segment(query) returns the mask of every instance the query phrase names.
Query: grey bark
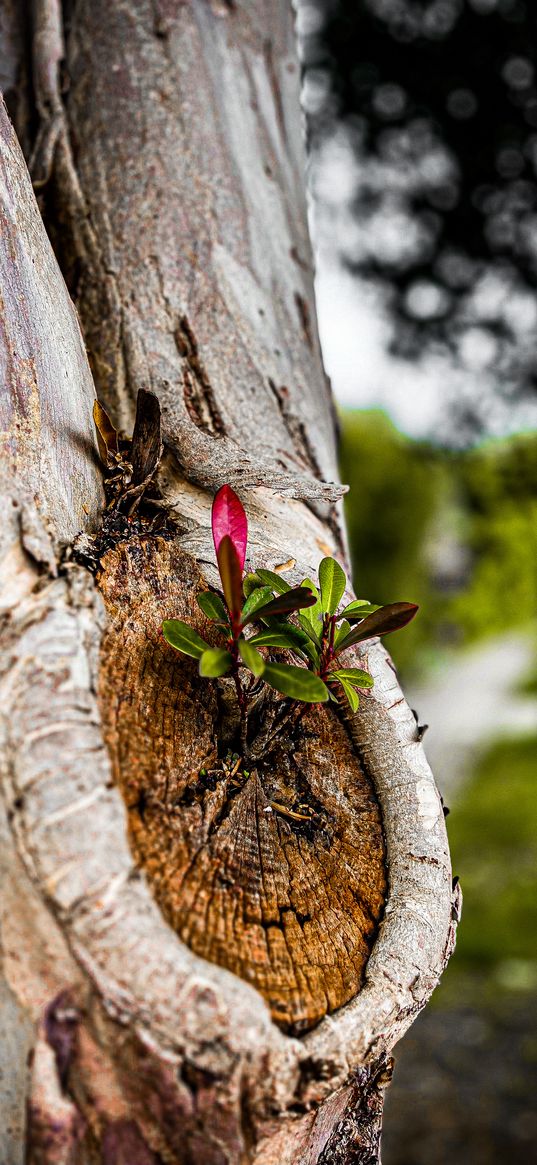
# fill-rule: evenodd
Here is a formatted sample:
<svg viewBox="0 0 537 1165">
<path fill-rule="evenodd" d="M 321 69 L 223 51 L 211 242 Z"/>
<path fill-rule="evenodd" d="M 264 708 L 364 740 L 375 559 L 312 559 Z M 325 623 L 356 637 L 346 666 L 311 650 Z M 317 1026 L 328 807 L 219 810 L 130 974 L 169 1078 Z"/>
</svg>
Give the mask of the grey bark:
<svg viewBox="0 0 537 1165">
<path fill-rule="evenodd" d="M 108 1162 L 305 1165 L 377 1161 L 382 1098 L 392 1048 L 428 999 L 452 950 L 460 894 L 453 893 L 442 807 L 408 708 L 385 650 L 374 643 L 363 656 L 376 684 L 349 730 L 379 795 L 386 841 L 389 888 L 385 914 L 359 994 L 301 1039 L 278 1030 L 261 995 L 230 973 L 195 956 L 166 924 L 128 846 L 124 803 L 112 779 L 96 694 L 104 608 L 92 577 L 62 554 L 77 532 L 94 530 L 103 500 L 91 422 L 95 386 L 116 421 L 130 432 L 137 389 L 152 387 L 161 400 L 166 450 L 160 485 L 179 525 L 178 543 L 215 583 L 208 519 L 212 491 L 226 479 L 248 493 L 252 557 L 270 567 L 294 559 L 293 581 L 312 573 L 323 553 L 345 556 L 337 477 L 333 409 L 319 353 L 306 220 L 298 70 L 288 4 L 180 2 L 67 4 L 69 32 L 65 46 L 58 5 L 44 0 L 33 5 L 34 96 L 40 123 L 31 163 L 55 246 L 83 322 L 84 340 L 37 207 L 19 145 L 2 109 L 0 280 L 5 309 L 0 339 L 4 374 L 1 489 L 5 519 L 0 548 L 2 589 L 1 696 L 4 873 L 1 994 L 10 1084 L 2 1089 L 5 1165 Z M 61 93 L 58 64 L 65 55 L 71 88 Z"/>
</svg>

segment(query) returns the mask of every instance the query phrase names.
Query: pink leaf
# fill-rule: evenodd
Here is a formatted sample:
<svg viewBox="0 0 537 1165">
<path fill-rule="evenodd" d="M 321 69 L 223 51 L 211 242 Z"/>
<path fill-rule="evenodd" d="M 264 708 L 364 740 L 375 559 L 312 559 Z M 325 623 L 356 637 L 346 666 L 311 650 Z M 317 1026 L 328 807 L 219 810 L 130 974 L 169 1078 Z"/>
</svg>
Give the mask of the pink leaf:
<svg viewBox="0 0 537 1165">
<path fill-rule="evenodd" d="M 217 558 L 222 539 L 227 536 L 229 537 L 239 561 L 242 572 L 246 554 L 248 531 L 246 513 L 238 497 L 229 485 L 224 485 L 215 496 L 212 508 L 212 532 Z"/>
</svg>

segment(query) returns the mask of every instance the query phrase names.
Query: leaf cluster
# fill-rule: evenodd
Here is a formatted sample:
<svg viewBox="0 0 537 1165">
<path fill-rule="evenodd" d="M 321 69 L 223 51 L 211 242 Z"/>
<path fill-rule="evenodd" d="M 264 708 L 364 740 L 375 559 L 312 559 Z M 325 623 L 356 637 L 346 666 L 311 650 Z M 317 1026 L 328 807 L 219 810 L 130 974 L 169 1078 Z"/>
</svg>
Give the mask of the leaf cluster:
<svg viewBox="0 0 537 1165">
<path fill-rule="evenodd" d="M 306 667 L 324 683 L 326 698 L 338 703 L 345 698 L 354 713 L 359 705 L 358 689 L 370 688 L 373 684 L 373 678 L 363 669 L 344 666 L 339 658 L 347 649 L 370 638 L 384 635 L 403 627 L 414 617 L 418 606 L 408 603 L 397 603 L 381 606 L 371 603 L 365 599 L 355 600 L 339 608 L 347 587 L 346 575 L 339 563 L 331 557 L 326 557 L 320 562 L 317 585 L 307 577 L 301 585 L 312 593 L 314 600 L 307 608 L 297 612 L 297 626 L 289 623 L 279 629 L 277 641 L 270 633 L 262 638 L 267 646 L 276 646 L 293 651 L 302 658 Z M 255 576 L 284 595 L 290 585 L 274 572 L 259 569 Z"/>
<path fill-rule="evenodd" d="M 307 577 L 300 586 L 292 586 L 277 572 L 261 568 L 243 575 L 247 544 L 247 519 L 240 500 L 229 486 L 224 486 L 215 497 L 212 512 L 212 529 L 222 591 L 206 590 L 197 595 L 198 606 L 222 635 L 222 646 L 212 647 L 188 624 L 180 620 L 166 620 L 163 624 L 163 637 L 177 650 L 198 660 L 200 675 L 211 678 L 231 675 L 235 681 L 241 712 L 245 710 L 249 695 L 260 679 L 285 696 L 306 703 L 346 700 L 354 713 L 359 707 L 358 690 L 371 687 L 374 681 L 368 673 L 358 668 L 344 666 L 337 660 L 348 648 L 367 639 L 392 632 L 408 623 L 418 609 L 413 603 L 396 603 L 381 607 L 364 600 L 354 600 L 339 610 L 347 585 L 346 573 L 335 559 L 326 556 L 320 564 L 318 586 Z M 293 653 L 299 664 L 272 658 L 275 652 Z M 244 669 L 250 673 L 248 688 L 241 682 Z"/>
</svg>

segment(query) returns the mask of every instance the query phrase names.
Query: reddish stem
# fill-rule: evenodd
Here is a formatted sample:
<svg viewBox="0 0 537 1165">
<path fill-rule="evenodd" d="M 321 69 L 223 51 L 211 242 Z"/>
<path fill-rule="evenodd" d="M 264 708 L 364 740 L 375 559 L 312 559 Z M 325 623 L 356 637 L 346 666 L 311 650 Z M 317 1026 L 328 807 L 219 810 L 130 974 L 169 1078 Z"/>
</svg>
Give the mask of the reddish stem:
<svg viewBox="0 0 537 1165">
<path fill-rule="evenodd" d="M 329 653 L 329 663 L 333 656 L 334 642 L 336 626 L 336 620 L 335 616 L 331 616 L 330 621 Z"/>
<path fill-rule="evenodd" d="M 329 666 L 334 656 L 334 642 L 336 626 L 336 617 L 327 615 L 324 620 L 323 629 L 321 640 L 321 656 L 319 670 L 320 677 L 325 680 L 328 673 Z"/>
<path fill-rule="evenodd" d="M 237 643 L 239 631 L 233 631 L 233 637 L 229 642 L 229 647 L 232 658 L 232 675 L 236 690 L 240 714 L 240 732 L 242 747 L 246 748 L 246 737 L 247 717 L 248 697 L 240 681 L 239 672 L 240 662 L 239 658 L 238 643 Z"/>
</svg>

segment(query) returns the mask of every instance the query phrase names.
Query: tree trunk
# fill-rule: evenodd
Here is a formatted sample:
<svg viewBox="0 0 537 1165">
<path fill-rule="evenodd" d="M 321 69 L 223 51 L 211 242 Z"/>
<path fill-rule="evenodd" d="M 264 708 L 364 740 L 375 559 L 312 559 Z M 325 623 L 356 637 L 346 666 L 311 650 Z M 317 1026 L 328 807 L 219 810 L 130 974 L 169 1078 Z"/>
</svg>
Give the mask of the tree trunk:
<svg viewBox="0 0 537 1165">
<path fill-rule="evenodd" d="M 312 574 L 325 553 L 345 560 L 333 407 L 319 352 L 305 207 L 298 69 L 289 3 L 227 0 L 64 0 L 36 0 L 28 11 L 6 4 L 0 45 L 12 112 L 41 203 L 38 211 L 22 155 L 4 108 L 2 114 L 1 350 L 5 379 L 1 491 L 3 500 L 1 690 L 4 880 L 0 994 L 3 1011 L 3 1164 L 302 1165 L 378 1162 L 383 1092 L 390 1075 L 390 1051 L 430 995 L 452 950 L 456 911 L 441 803 L 389 657 L 377 641 L 359 654 L 376 681 L 355 717 L 312 707 L 297 721 L 283 721 L 281 700 L 264 700 L 246 754 L 236 759 L 238 723 L 226 687 L 200 681 L 194 664 L 168 650 L 158 635 L 162 619 L 180 615 L 210 638 L 209 625 L 194 603 L 197 588 L 217 583 L 208 520 L 213 491 L 227 481 L 240 492 L 249 515 L 251 567 L 279 568 L 292 583 Z M 106 510 L 91 418 L 95 389 L 116 425 L 131 434 L 139 390 L 150 389 L 160 401 L 164 452 L 152 501 Z M 60 269 L 79 312 L 82 336 Z"/>
</svg>

